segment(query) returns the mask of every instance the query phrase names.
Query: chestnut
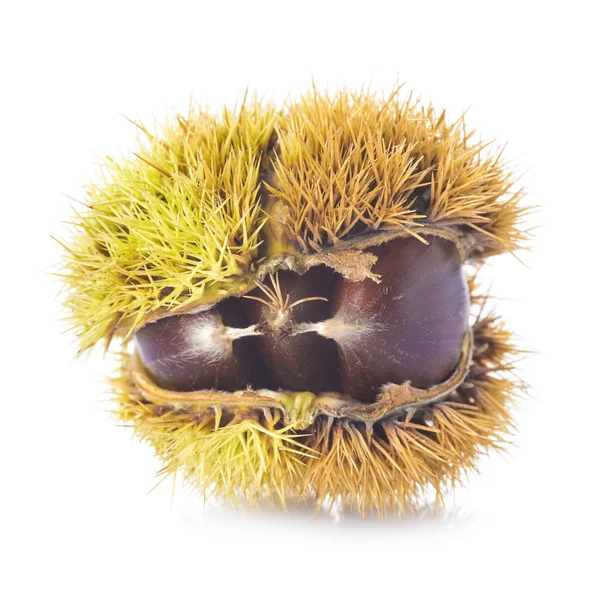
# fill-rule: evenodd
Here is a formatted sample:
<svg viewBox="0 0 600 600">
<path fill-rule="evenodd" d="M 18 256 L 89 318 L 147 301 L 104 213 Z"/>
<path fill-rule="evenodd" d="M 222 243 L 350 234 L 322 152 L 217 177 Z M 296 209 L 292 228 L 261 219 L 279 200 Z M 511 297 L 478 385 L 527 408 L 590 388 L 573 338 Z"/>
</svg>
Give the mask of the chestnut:
<svg viewBox="0 0 600 600">
<path fill-rule="evenodd" d="M 454 244 L 439 237 L 429 237 L 426 244 L 414 237 L 395 239 L 370 250 L 378 259 L 373 270 L 382 277 L 379 283 L 367 278 L 360 282 L 352 282 L 342 279 L 338 279 L 332 298 L 333 319 L 321 324 L 320 333 L 335 340 L 340 348 L 341 390 L 355 399 L 372 402 L 384 384 L 410 382 L 414 387 L 425 388 L 445 380 L 459 362 L 463 340 L 468 328 L 469 293 L 459 254 Z"/>
<path fill-rule="evenodd" d="M 146 324 L 136 333 L 136 345 L 140 359 L 154 381 L 166 389 L 177 391 L 190 391 L 202 389 L 217 389 L 225 391 L 233 391 L 247 387 L 261 375 L 262 369 L 259 362 L 254 365 L 251 357 L 256 355 L 252 341 L 248 338 L 253 332 L 252 328 L 245 328 L 244 304 L 235 297 L 220 302 L 217 306 L 203 312 L 169 316 Z"/>
<path fill-rule="evenodd" d="M 246 98 L 237 109 L 216 113 L 194 105 L 152 132 L 142 126 L 138 150 L 122 161 L 108 159 L 97 182 L 89 186 L 85 210 L 76 216 L 72 236 L 64 241 L 65 306 L 83 352 L 100 342 L 122 345 L 122 371 L 112 379 L 118 417 L 154 448 L 163 465 L 160 474 L 179 474 L 207 497 L 249 501 L 297 499 L 353 507 L 363 514 L 402 511 L 460 481 L 481 453 L 503 446 L 512 433 L 511 407 L 525 388 L 512 367 L 519 353 L 501 319 L 486 310 L 483 298 L 468 291 L 477 282 L 471 267 L 495 255 L 528 247 L 530 207 L 521 205 L 523 193 L 505 162 L 460 119 L 455 120 L 397 89 L 381 96 L 368 90 L 324 93 L 315 88 L 280 107 Z M 135 327 L 135 351 L 127 345 Z"/>
<path fill-rule="evenodd" d="M 297 333 L 299 325 L 309 323 L 319 323 L 331 317 L 330 301 L 334 287 L 340 276 L 328 267 L 317 265 L 302 275 L 291 271 L 279 271 L 273 281 L 276 292 L 270 302 L 253 302 L 250 311 L 252 322 L 264 324 L 264 334 L 258 338 L 257 344 L 278 388 L 296 391 L 310 391 L 316 393 L 339 390 L 340 372 L 337 343 L 314 332 Z M 281 310 L 287 299 L 287 310 Z"/>
</svg>

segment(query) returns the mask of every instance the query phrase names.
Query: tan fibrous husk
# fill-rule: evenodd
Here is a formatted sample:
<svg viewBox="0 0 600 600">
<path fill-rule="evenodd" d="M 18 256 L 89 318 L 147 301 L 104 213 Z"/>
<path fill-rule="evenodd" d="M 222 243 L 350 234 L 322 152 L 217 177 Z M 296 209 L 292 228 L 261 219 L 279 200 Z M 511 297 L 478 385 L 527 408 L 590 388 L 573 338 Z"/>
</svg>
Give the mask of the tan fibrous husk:
<svg viewBox="0 0 600 600">
<path fill-rule="evenodd" d="M 488 144 L 476 140 L 462 117 L 450 122 L 444 114 L 397 89 L 389 96 L 341 91 L 331 96 L 313 90 L 280 110 L 264 102 L 246 100 L 236 109 L 215 114 L 194 105 L 186 116 L 178 115 L 153 133 L 139 124 L 139 149 L 129 158 L 105 161 L 97 181 L 89 186 L 85 209 L 74 217 L 72 239 L 64 240 L 65 260 L 61 276 L 65 285 L 65 304 L 82 352 L 102 340 L 107 345 L 115 335 L 124 340 L 150 319 L 160 315 L 186 311 L 250 289 L 265 262 L 281 256 L 310 256 L 339 246 L 355 236 L 389 231 L 418 236 L 423 227 L 454 231 L 471 238 L 469 261 L 520 248 L 528 239 L 521 222 L 529 210 L 520 203 L 522 191 L 516 187 L 514 173 Z"/>
</svg>

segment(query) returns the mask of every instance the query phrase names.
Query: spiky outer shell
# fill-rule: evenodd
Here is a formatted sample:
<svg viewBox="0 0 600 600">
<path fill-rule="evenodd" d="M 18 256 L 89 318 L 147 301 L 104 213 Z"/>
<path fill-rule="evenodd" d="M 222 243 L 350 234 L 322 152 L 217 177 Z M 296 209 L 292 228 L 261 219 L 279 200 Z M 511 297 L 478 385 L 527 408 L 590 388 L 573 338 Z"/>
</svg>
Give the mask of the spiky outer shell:
<svg viewBox="0 0 600 600">
<path fill-rule="evenodd" d="M 462 117 L 454 122 L 410 97 L 401 99 L 397 89 L 389 98 L 340 92 L 332 97 L 314 91 L 280 110 L 260 102 L 244 102 L 239 109 L 214 115 L 194 107 L 153 135 L 140 125 L 140 147 L 131 159 L 106 162 L 101 181 L 89 187 L 89 210 L 76 218 L 74 238 L 65 243 L 66 305 L 83 350 L 117 337 L 124 343 L 148 321 L 214 304 L 229 296 L 247 294 L 268 274 L 283 268 L 301 272 L 323 263 L 353 281 L 376 277 L 368 248 L 400 236 L 441 236 L 455 243 L 465 264 L 521 247 L 527 236 L 519 226 L 525 211 L 512 174 L 485 143 L 475 142 Z M 519 385 L 509 373 L 513 347 L 498 321 L 480 315 L 472 324 L 459 366 L 447 381 L 428 390 L 392 385 L 374 405 L 281 390 L 170 394 L 149 382 L 133 356 L 125 355 L 121 375 L 115 379 L 120 418 L 133 424 L 138 434 L 152 444 L 169 472 L 181 471 L 205 492 L 229 498 L 296 497 L 338 498 L 363 512 L 395 510 L 415 504 L 429 485 L 438 492 L 456 482 L 481 452 L 500 445 L 510 427 L 508 408 Z"/>
</svg>

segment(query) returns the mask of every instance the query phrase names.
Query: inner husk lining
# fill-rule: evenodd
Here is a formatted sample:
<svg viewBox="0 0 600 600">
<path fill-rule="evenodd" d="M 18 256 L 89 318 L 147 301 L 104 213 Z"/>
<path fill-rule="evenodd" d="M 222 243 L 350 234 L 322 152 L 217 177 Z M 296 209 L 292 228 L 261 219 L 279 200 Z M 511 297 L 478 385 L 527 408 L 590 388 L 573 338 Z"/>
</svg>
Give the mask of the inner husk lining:
<svg viewBox="0 0 600 600">
<path fill-rule="evenodd" d="M 208 408 L 227 409 L 235 413 L 246 410 L 271 408 L 282 411 L 284 423 L 298 429 L 305 429 L 320 415 L 370 423 L 394 416 L 412 413 L 419 408 L 445 399 L 461 386 L 468 374 L 473 352 L 473 336 L 470 328 L 464 339 L 459 364 L 445 381 L 425 389 L 414 388 L 408 381 L 401 384 L 389 383 L 383 386 L 374 403 L 360 402 L 337 393 L 322 394 L 318 396 L 308 391 L 304 392 L 280 391 L 263 389 L 257 390 L 246 389 L 234 392 L 225 392 L 214 390 L 204 390 L 188 392 L 178 392 L 164 389 L 155 384 L 146 373 L 136 352 L 131 355 L 128 368 L 132 379 L 145 401 L 193 415 Z"/>
</svg>

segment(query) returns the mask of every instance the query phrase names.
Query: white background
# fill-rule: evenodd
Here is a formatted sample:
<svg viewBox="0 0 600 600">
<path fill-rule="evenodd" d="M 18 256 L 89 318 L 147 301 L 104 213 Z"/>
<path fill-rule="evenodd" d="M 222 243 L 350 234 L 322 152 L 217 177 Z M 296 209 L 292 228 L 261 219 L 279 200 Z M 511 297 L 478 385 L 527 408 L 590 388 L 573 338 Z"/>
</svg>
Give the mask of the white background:
<svg viewBox="0 0 600 600">
<path fill-rule="evenodd" d="M 371 598 L 455 598 L 598 597 L 598 424 L 600 419 L 598 302 L 599 168 L 598 19 L 592 2 L 376 2 L 193 2 L 79 2 L 21 2 L 0 8 L 0 231 L 1 289 L 0 530 L 1 598 Z M 526 267 L 509 255 L 493 261 L 493 284 L 499 307 L 524 346 L 539 353 L 522 363 L 522 374 L 531 385 L 531 398 L 522 403 L 516 416 L 520 431 L 510 455 L 482 461 L 481 471 L 450 499 L 448 513 L 381 522 L 349 515 L 340 520 L 295 507 L 287 514 L 269 511 L 242 513 L 228 507 L 202 506 L 197 498 L 166 484 L 152 491 L 156 464 L 150 451 L 113 422 L 104 377 L 108 367 L 98 356 L 74 362 L 74 340 L 61 333 L 56 283 L 48 273 L 60 254 L 50 235 L 61 235 L 74 203 L 65 196 L 79 198 L 98 156 L 126 153 L 136 132 L 121 114 L 146 122 L 187 107 L 190 97 L 211 105 L 238 101 L 247 86 L 277 101 L 306 89 L 313 77 L 318 86 L 364 85 L 389 91 L 397 79 L 456 116 L 466 109 L 469 124 L 507 147 L 506 154 L 520 168 L 530 203 L 539 205 L 534 252 L 521 255 Z"/>
</svg>

